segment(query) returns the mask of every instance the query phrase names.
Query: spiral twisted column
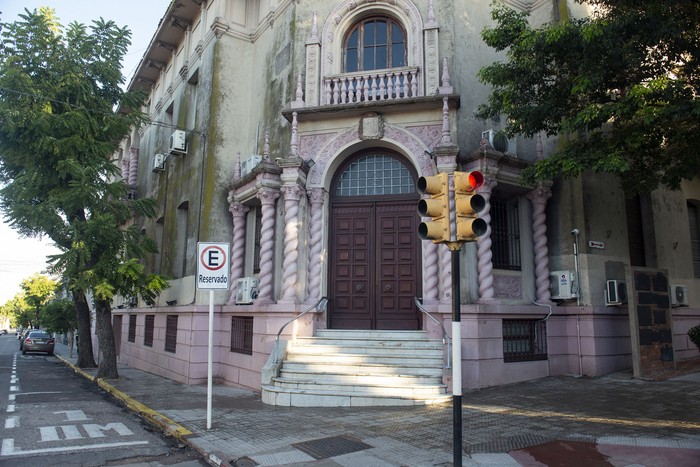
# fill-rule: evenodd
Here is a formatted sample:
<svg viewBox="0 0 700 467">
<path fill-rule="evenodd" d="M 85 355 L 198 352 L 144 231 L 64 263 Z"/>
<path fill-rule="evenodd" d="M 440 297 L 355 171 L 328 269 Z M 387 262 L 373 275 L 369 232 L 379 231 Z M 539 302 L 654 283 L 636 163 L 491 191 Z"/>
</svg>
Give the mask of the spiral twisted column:
<svg viewBox="0 0 700 467">
<path fill-rule="evenodd" d="M 491 226 L 491 218 L 490 211 L 491 205 L 490 200 L 492 191 L 497 183 L 495 179 L 488 177 L 484 184 L 478 192 L 485 198 L 485 209 L 478 215 L 487 223 L 487 232 L 478 238 L 477 245 L 477 265 L 479 288 L 479 302 L 488 302 L 494 298 L 492 253 Z"/>
<path fill-rule="evenodd" d="M 304 192 L 303 188 L 297 185 L 282 187 L 285 205 L 285 222 L 283 258 L 282 291 L 282 298 L 285 300 L 295 301 L 298 279 L 298 267 L 297 263 L 298 255 L 298 221 L 299 201 Z"/>
<path fill-rule="evenodd" d="M 549 275 L 548 254 L 546 230 L 546 217 L 545 210 L 547 201 L 552 195 L 551 190 L 547 186 L 539 185 L 537 188 L 527 194 L 528 199 L 530 200 L 533 208 L 533 234 L 536 290 L 536 300 L 541 303 L 549 302 L 551 298 L 549 284 Z"/>
<path fill-rule="evenodd" d="M 121 174 L 122 180 L 128 184 L 129 172 L 129 159 L 125 157 L 122 157 L 121 162 Z"/>
<path fill-rule="evenodd" d="M 439 288 L 440 278 L 439 271 L 440 259 L 438 255 L 438 245 L 431 242 L 422 242 L 423 244 L 424 259 L 423 284 L 423 303 L 437 302 L 439 295 Z"/>
<path fill-rule="evenodd" d="M 264 189 L 257 193 L 262 205 L 261 210 L 262 214 L 260 248 L 260 268 L 258 288 L 258 297 L 257 302 L 264 303 L 273 303 L 274 301 L 272 296 L 273 290 L 272 284 L 273 280 L 273 271 L 274 265 L 273 261 L 274 245 L 275 211 L 275 203 L 280 194 L 279 192 L 268 189 Z"/>
<path fill-rule="evenodd" d="M 230 202 L 229 211 L 232 215 L 233 221 L 233 232 L 231 254 L 230 283 L 229 290 L 231 293 L 228 304 L 235 304 L 235 286 L 237 279 L 241 278 L 243 274 L 245 247 L 245 216 L 250 208 L 238 202 Z"/>
<path fill-rule="evenodd" d="M 321 296 L 322 256 L 323 213 L 324 204 L 326 204 L 328 199 L 328 192 L 322 188 L 315 188 L 307 190 L 307 192 L 311 206 L 310 231 L 309 259 L 308 268 L 308 302 L 316 302 Z"/>
<path fill-rule="evenodd" d="M 137 183 L 138 168 L 139 152 L 139 148 L 135 146 L 131 146 L 129 150 L 130 154 L 128 183 L 130 187 L 136 187 Z"/>
</svg>

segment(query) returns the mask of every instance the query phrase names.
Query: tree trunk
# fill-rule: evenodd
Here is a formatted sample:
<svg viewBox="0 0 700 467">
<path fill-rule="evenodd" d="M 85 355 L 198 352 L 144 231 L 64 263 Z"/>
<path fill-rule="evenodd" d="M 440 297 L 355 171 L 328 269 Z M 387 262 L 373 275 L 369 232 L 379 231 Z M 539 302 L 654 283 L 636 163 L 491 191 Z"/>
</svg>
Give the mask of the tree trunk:
<svg viewBox="0 0 700 467">
<path fill-rule="evenodd" d="M 78 355 L 77 366 L 80 368 L 95 368 L 97 365 L 94 359 L 91 335 L 90 310 L 84 292 L 77 291 L 73 293 L 73 299 L 77 309 L 78 327 Z"/>
<path fill-rule="evenodd" d="M 115 379 L 119 377 L 117 369 L 116 350 L 112 324 L 111 320 L 112 316 L 111 311 L 111 302 L 102 300 L 96 300 L 96 328 L 99 348 L 101 353 L 101 356 L 96 377 L 100 378 Z"/>
</svg>

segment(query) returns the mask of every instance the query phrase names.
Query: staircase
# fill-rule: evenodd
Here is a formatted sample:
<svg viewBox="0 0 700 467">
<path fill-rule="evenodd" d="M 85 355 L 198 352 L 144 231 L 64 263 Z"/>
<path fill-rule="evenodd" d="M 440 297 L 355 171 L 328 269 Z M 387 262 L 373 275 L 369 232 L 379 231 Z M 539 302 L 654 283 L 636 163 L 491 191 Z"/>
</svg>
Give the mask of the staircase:
<svg viewBox="0 0 700 467">
<path fill-rule="evenodd" d="M 262 385 L 262 401 L 269 404 L 284 406 L 375 406 L 422 405 L 448 402 L 451 398 L 442 382 L 443 368 L 443 345 L 441 341 L 429 340 L 423 331 L 317 330 L 315 337 L 299 337 L 293 341 L 288 342 L 286 354 L 278 374 L 270 383 Z"/>
</svg>

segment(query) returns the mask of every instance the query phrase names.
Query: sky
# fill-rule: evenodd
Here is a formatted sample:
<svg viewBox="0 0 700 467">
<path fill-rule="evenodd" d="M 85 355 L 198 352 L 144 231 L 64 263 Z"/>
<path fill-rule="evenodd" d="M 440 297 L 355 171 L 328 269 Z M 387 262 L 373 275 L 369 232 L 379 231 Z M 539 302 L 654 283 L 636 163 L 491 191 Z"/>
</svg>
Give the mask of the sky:
<svg viewBox="0 0 700 467">
<path fill-rule="evenodd" d="M 167 10 L 170 0 L 0 0 L 0 22 L 13 22 L 19 19 L 18 15 L 26 8 L 31 11 L 42 6 L 48 6 L 55 10 L 61 24 L 66 25 L 73 21 L 90 25 L 92 21 L 101 17 L 107 20 L 113 20 L 118 26 L 128 26 L 132 33 L 131 44 L 123 64 L 123 72 L 128 83 L 156 30 L 158 23 Z M 48 240 L 20 238 L 7 224 L 0 223 L 0 306 L 17 294 L 21 280 L 30 276 L 34 273 L 41 273 L 45 268 L 47 255 L 57 252 Z"/>
</svg>

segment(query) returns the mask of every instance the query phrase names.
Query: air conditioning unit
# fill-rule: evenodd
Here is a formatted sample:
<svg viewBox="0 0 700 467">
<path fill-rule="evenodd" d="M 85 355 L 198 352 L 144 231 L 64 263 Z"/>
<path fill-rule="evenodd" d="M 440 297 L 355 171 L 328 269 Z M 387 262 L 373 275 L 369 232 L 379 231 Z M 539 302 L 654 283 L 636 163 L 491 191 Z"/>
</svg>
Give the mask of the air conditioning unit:
<svg viewBox="0 0 700 467">
<path fill-rule="evenodd" d="M 251 155 L 249 158 L 241 162 L 241 177 L 245 177 L 247 175 L 252 172 L 252 171 L 262 160 L 262 155 Z"/>
<path fill-rule="evenodd" d="M 186 154 L 187 149 L 186 132 L 182 130 L 175 130 L 170 137 L 169 144 L 169 154 L 174 155 L 182 155 Z"/>
<path fill-rule="evenodd" d="M 578 297 L 578 286 L 575 272 L 570 270 L 563 270 L 559 271 L 550 271 L 550 293 L 551 299 L 558 300 L 564 300 Z"/>
<path fill-rule="evenodd" d="M 235 304 L 251 304 L 258 297 L 258 279 L 253 277 L 247 277 L 236 280 L 235 299 Z"/>
<path fill-rule="evenodd" d="M 153 166 L 152 170 L 154 173 L 163 172 L 165 168 L 166 155 L 162 154 L 155 154 L 153 160 Z"/>
<path fill-rule="evenodd" d="M 688 299 L 688 287 L 684 285 L 671 285 L 671 305 L 674 307 L 685 306 L 689 306 Z"/>
<path fill-rule="evenodd" d="M 621 305 L 627 303 L 627 295 L 626 284 L 624 281 L 616 280 L 606 280 L 605 302 L 606 306 L 612 306 Z"/>
<path fill-rule="evenodd" d="M 489 144 L 497 151 L 514 156 L 516 156 L 517 150 L 517 142 L 515 138 L 508 138 L 502 130 L 497 131 L 492 129 L 482 132 L 482 139 L 488 140 Z"/>
</svg>

